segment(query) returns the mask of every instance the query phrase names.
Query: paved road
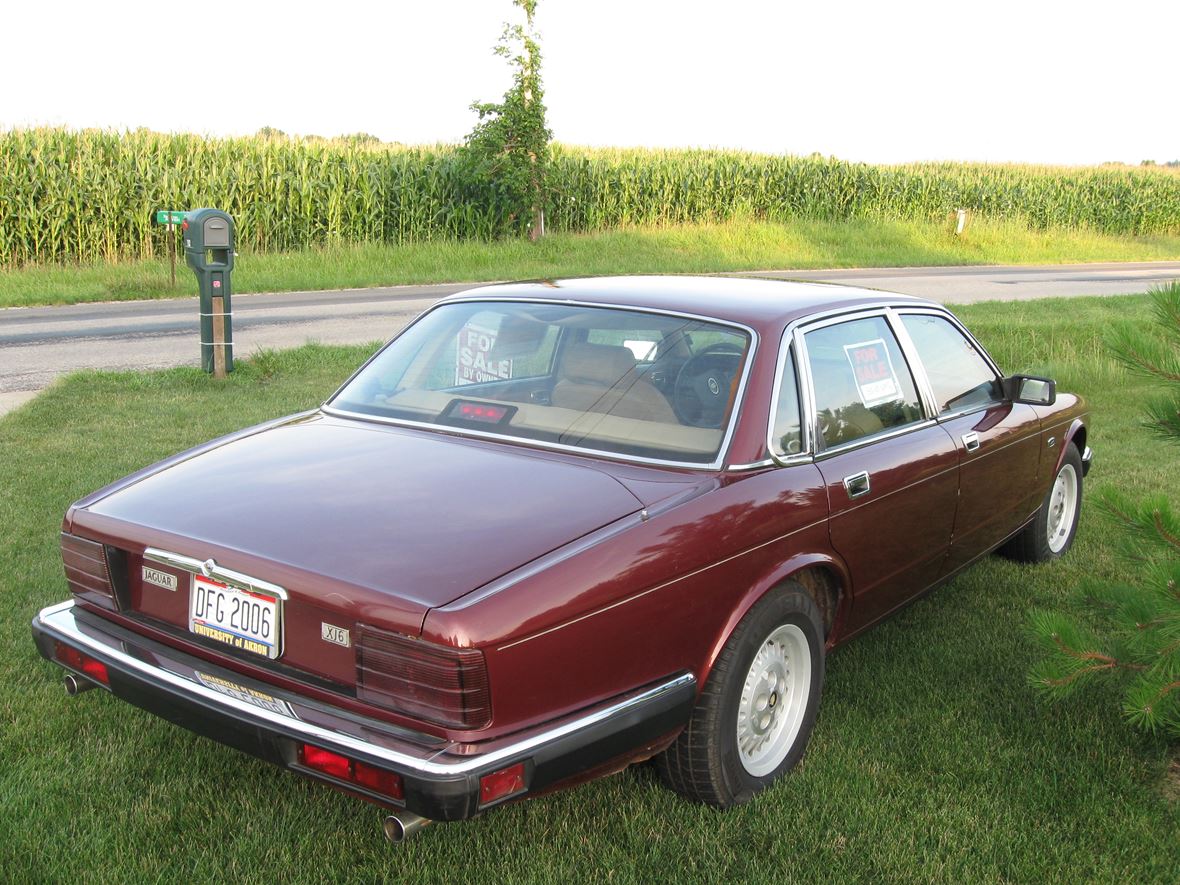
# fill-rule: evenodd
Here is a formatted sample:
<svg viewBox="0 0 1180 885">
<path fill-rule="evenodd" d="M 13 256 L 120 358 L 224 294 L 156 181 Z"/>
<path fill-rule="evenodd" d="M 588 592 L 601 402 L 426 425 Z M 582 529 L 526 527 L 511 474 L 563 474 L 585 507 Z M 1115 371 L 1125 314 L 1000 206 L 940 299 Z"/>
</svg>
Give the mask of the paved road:
<svg viewBox="0 0 1180 885">
<path fill-rule="evenodd" d="M 19 308 L 0 310 L 0 414 L 29 399 L 63 373 L 87 368 L 147 369 L 196 364 L 199 358 L 196 299 L 91 304 L 49 308 Z M 779 278 L 829 281 L 924 296 L 946 303 L 1143 292 L 1156 283 L 1180 278 L 1180 261 L 1027 267 L 894 268 L 856 270 L 766 271 L 759 275 Z M 356 343 L 388 339 L 411 318 L 438 298 L 469 286 L 450 284 L 299 293 L 234 295 L 235 353 L 244 356 L 258 349 L 298 346 L 312 340 L 327 344 Z"/>
</svg>

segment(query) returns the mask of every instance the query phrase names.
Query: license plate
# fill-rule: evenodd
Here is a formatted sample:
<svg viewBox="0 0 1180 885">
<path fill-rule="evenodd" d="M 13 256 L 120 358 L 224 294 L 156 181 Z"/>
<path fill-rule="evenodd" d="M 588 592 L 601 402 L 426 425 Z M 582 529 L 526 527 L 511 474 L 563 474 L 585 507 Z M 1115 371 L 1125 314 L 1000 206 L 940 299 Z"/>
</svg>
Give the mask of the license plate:
<svg viewBox="0 0 1180 885">
<path fill-rule="evenodd" d="M 270 595 L 236 587 L 198 575 L 194 575 L 190 594 L 189 629 L 194 634 L 269 658 L 277 658 L 280 653 L 279 629 L 281 601 Z"/>
</svg>

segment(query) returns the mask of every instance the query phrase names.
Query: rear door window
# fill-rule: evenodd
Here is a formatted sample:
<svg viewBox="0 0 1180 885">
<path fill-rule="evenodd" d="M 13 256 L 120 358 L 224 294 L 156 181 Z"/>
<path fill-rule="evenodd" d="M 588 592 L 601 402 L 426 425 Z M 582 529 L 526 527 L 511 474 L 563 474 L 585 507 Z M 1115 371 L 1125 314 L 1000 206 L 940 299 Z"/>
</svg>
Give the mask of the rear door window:
<svg viewBox="0 0 1180 885">
<path fill-rule="evenodd" d="M 895 336 L 883 316 L 874 316 L 839 323 L 806 332 L 804 337 L 814 396 L 816 426 L 824 449 L 842 445 L 920 421 L 924 416 L 914 379 Z"/>
</svg>

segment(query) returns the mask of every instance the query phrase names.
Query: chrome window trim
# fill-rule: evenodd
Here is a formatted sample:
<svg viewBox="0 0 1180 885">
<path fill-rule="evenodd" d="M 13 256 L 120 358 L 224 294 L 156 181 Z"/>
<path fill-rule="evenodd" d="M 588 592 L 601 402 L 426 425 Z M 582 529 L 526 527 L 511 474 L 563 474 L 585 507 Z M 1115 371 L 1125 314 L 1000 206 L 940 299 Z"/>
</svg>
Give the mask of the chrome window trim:
<svg viewBox="0 0 1180 885">
<path fill-rule="evenodd" d="M 732 472 L 744 472 L 751 471 L 773 466 L 777 463 L 773 458 L 766 458 L 759 461 L 742 464 L 732 464 L 727 466 L 726 470 Z"/>
<path fill-rule="evenodd" d="M 901 320 L 901 315 L 890 307 L 886 314 L 887 322 L 892 329 L 909 367 L 927 418 L 936 419 L 939 409 L 924 365 L 913 341 Z"/>
<path fill-rule="evenodd" d="M 426 775 L 442 776 L 471 773 L 537 750 L 548 744 L 596 724 L 641 708 L 649 702 L 697 682 L 691 673 L 683 673 L 651 688 L 636 691 L 609 705 L 527 736 L 495 745 L 486 752 L 463 755 L 434 750 L 425 758 L 286 716 L 215 691 L 175 673 L 136 657 L 113 645 L 99 641 L 80 628 L 73 615 L 74 600 L 67 600 L 41 610 L 36 620 L 49 634 L 64 639 L 76 647 L 115 661 L 119 666 L 178 692 L 184 697 L 218 708 L 227 708 L 247 719 L 273 726 L 324 746 L 368 755 L 389 764 Z"/>
<path fill-rule="evenodd" d="M 863 314 L 871 315 L 889 305 L 883 303 L 829 309 L 795 319 L 787 324 L 780 339 L 766 437 L 767 450 L 772 461 L 780 466 L 788 466 L 813 461 L 816 437 L 814 415 L 815 411 L 809 362 L 802 341 L 801 329 Z M 787 352 L 795 342 L 795 369 L 800 400 L 802 452 L 791 455 L 778 455 L 773 439 L 777 416 L 778 392 L 784 371 Z"/>
<path fill-rule="evenodd" d="M 939 423 L 948 422 L 958 418 L 987 410 L 996 406 L 1005 404 L 1007 400 L 1000 400 L 956 411 L 938 415 L 936 419 Z"/>
<path fill-rule="evenodd" d="M 833 456 L 891 439 L 924 429 L 939 425 L 935 419 L 925 418 L 923 420 L 903 425 L 899 427 L 869 435 L 826 449 L 815 456 L 815 461 L 821 461 Z"/>
<path fill-rule="evenodd" d="M 625 304 L 589 302 L 571 299 L 508 296 L 475 295 L 447 298 L 429 307 L 365 361 L 320 407 L 321 411 L 331 416 L 427 430 L 458 436 L 497 441 L 502 443 L 560 451 L 639 464 L 697 470 L 718 470 L 723 467 L 741 412 L 749 379 L 760 343 L 760 337 L 752 327 L 733 321 L 679 311 L 654 308 L 640 308 Z M 714 460 L 706 462 L 651 458 L 525 438 L 428 423 L 355 412 L 335 407 L 330 404 L 362 371 L 394 342 L 425 317 L 441 307 L 465 303 L 511 303 L 544 304 L 626 311 L 630 313 L 653 314 L 697 321 L 739 330 L 747 334 L 750 340 L 742 373 L 727 426 Z"/>
<path fill-rule="evenodd" d="M 779 453 L 774 439 L 777 420 L 780 388 L 784 379 L 787 358 L 791 351 L 791 342 L 788 338 L 788 332 L 784 333 L 777 360 L 775 374 L 771 392 L 770 415 L 767 433 L 767 447 L 772 463 L 784 464 L 809 456 L 812 450 L 812 440 L 809 417 L 811 410 L 807 404 L 807 398 L 804 393 L 806 386 L 803 382 L 799 360 L 796 356 L 793 378 L 796 387 L 800 420 L 800 451 L 796 453 Z"/>
<path fill-rule="evenodd" d="M 818 423 L 816 419 L 816 409 L 810 361 L 803 338 L 803 324 L 796 324 L 790 333 L 791 342 L 787 347 L 794 347 L 794 358 L 800 392 L 801 425 L 805 426 L 804 436 L 805 446 L 800 455 L 805 454 L 813 459 L 819 450 Z M 781 458 L 783 463 L 788 463 L 790 457 L 785 455 Z M 773 434 L 774 424 L 772 423 L 769 433 Z M 771 451 L 772 457 L 776 454 L 772 445 Z"/>
</svg>

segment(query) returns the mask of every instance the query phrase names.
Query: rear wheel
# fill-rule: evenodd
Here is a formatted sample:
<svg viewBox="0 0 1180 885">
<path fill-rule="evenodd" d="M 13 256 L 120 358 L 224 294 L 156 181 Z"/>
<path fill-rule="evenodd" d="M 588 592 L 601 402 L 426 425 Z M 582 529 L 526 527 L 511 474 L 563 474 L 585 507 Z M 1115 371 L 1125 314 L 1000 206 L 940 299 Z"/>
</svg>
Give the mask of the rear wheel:
<svg viewBox="0 0 1180 885">
<path fill-rule="evenodd" d="M 672 789 L 690 799 L 722 807 L 744 803 L 791 768 L 800 760 L 814 723 L 824 675 L 824 635 L 819 610 L 799 585 L 792 582 L 768 593 L 743 618 L 718 657 L 686 729 L 657 762 L 662 778 Z"/>
<path fill-rule="evenodd" d="M 1077 448 L 1071 441 L 1051 488 L 1032 522 L 1000 549 L 1002 554 L 1018 561 L 1033 563 L 1043 562 L 1063 556 L 1072 545 L 1076 532 L 1082 502 L 1082 460 Z"/>
</svg>

